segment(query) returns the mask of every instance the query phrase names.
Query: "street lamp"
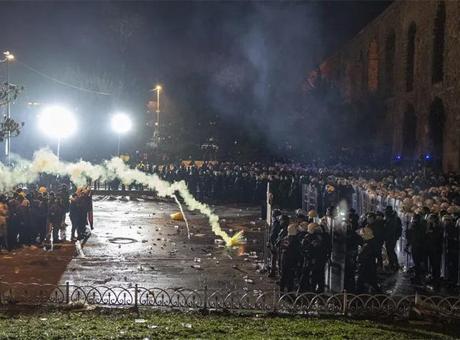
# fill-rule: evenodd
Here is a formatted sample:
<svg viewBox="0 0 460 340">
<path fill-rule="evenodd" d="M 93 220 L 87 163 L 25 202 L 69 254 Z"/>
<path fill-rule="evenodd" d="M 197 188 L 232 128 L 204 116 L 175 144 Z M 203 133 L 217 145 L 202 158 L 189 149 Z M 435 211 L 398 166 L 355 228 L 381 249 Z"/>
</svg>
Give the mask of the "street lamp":
<svg viewBox="0 0 460 340">
<path fill-rule="evenodd" d="M 154 135 L 153 136 L 154 142 L 158 139 L 159 142 L 160 134 L 160 93 L 162 90 L 162 86 L 160 85 L 156 85 L 156 87 L 152 89 L 152 92 L 156 92 L 157 99 L 156 102 L 156 118 Z"/>
<path fill-rule="evenodd" d="M 62 139 L 71 136 L 75 132 L 77 127 L 77 123 L 75 118 L 72 112 L 65 108 L 58 106 L 50 106 L 42 110 L 39 116 L 39 122 L 38 122 L 40 130 L 46 135 L 52 138 L 57 139 L 57 156 L 59 160 L 60 154 L 60 145 Z"/>
<path fill-rule="evenodd" d="M 4 51 L 6 52 L 3 52 L 4 57 L 5 58 L 0 61 L 0 63 L 6 63 L 6 85 L 8 93 L 8 96 L 9 96 L 9 63 L 15 60 L 15 56 L 11 53 L 8 51 Z M 11 132 L 9 131 L 8 130 L 7 137 L 5 140 L 5 155 L 7 158 L 7 163 L 10 164 L 10 160 L 11 138 Z M 9 120 L 11 117 L 11 109 L 10 102 L 9 98 L 7 100 L 7 111 L 6 115 Z"/>
<path fill-rule="evenodd" d="M 3 62 L 13 61 L 15 58 L 15 56 L 11 53 L 9 51 L 5 51 L 4 53 L 3 51 L 4 59 L 0 62 L 4 63 Z"/>
<path fill-rule="evenodd" d="M 118 157 L 120 154 L 120 145 L 121 135 L 126 133 L 131 130 L 132 126 L 132 122 L 128 115 L 127 115 L 123 113 L 117 113 L 112 116 L 111 123 L 112 129 L 117 133 L 118 137 L 118 144 L 117 151 Z"/>
</svg>

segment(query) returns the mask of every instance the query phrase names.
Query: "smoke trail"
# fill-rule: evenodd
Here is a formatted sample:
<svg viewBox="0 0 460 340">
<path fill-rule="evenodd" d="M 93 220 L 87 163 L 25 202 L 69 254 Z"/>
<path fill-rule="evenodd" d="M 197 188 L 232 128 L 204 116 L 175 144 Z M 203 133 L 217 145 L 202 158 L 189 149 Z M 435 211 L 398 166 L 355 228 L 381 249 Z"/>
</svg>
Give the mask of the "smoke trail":
<svg viewBox="0 0 460 340">
<path fill-rule="evenodd" d="M 42 149 L 34 153 L 32 161 L 25 160 L 16 156 L 14 159 L 16 166 L 13 168 L 9 168 L 0 163 L 0 191 L 10 190 L 20 184 L 32 183 L 37 181 L 41 173 L 64 176 L 69 176 L 71 181 L 78 186 L 86 185 L 88 177 L 94 180 L 110 181 L 116 178 L 120 179 L 123 184 L 128 185 L 134 182 L 140 183 L 157 192 L 160 197 L 169 197 L 174 198 L 175 193 L 178 192 L 186 205 L 191 210 L 197 210 L 208 218 L 211 227 L 214 234 L 222 238 L 228 246 L 232 243 L 232 239 L 226 232 L 221 229 L 219 222 L 219 218 L 211 209 L 207 204 L 197 201 L 189 191 L 185 181 L 170 183 L 162 179 L 156 174 L 147 174 L 136 169 L 129 168 L 120 158 L 116 157 L 106 161 L 101 165 L 94 165 L 83 160 L 73 163 L 62 162 L 48 149 Z"/>
<path fill-rule="evenodd" d="M 190 231 L 188 221 L 184 212 L 182 205 L 178 199 L 176 195 L 173 195 L 174 198 L 179 207 L 181 213 L 186 225 L 187 230 L 187 234 L 189 240 L 190 238 Z"/>
</svg>

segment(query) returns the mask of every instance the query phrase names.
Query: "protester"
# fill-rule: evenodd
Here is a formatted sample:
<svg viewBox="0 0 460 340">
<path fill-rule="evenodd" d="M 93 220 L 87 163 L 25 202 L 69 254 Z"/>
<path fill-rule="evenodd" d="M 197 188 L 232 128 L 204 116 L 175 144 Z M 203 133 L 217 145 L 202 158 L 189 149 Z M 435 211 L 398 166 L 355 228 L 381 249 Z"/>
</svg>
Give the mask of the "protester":
<svg viewBox="0 0 460 340">
<path fill-rule="evenodd" d="M 70 194 L 67 185 L 58 185 L 54 181 L 52 185 L 58 189 L 58 194 L 51 192 L 43 185 L 38 187 L 33 184 L 26 188 L 20 187 L 10 193 L 0 194 L 0 249 L 14 250 L 20 247 L 36 245 L 51 250 L 51 243 L 55 244 L 66 241 L 65 229 L 67 212 L 73 207 L 69 198 Z M 83 188 L 76 189 L 81 194 L 78 198 L 78 211 L 81 217 L 78 230 L 80 239 L 89 235 L 84 231 L 88 222 L 93 229 L 92 212 L 92 201 L 91 190 Z M 72 220 L 75 214 L 75 209 L 70 214 Z M 71 237 L 78 231 L 73 228 Z M 74 193 L 72 201 L 76 198 Z M 78 238 L 72 238 L 73 242 Z"/>
</svg>

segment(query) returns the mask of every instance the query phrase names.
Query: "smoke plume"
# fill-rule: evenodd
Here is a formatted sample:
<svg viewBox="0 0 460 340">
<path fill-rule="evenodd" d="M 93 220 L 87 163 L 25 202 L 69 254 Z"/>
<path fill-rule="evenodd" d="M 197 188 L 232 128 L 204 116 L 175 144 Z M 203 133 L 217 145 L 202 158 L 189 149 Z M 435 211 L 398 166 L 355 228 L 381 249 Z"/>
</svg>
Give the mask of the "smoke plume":
<svg viewBox="0 0 460 340">
<path fill-rule="evenodd" d="M 22 159 L 16 156 L 14 159 L 15 167 L 10 168 L 0 163 L 0 191 L 10 190 L 21 184 L 35 183 L 39 178 L 40 174 L 47 174 L 64 176 L 68 176 L 73 183 L 77 186 L 82 186 L 86 185 L 88 177 L 93 180 L 110 181 L 116 178 L 120 179 L 123 184 L 128 185 L 134 182 L 140 183 L 157 192 L 158 196 L 174 198 L 176 192 L 181 196 L 187 207 L 191 210 L 197 210 L 208 218 L 211 227 L 214 234 L 221 237 L 229 246 L 232 238 L 220 227 L 219 218 L 207 204 L 197 201 L 189 191 L 184 181 L 170 183 L 161 179 L 157 174 L 147 174 L 136 169 L 132 169 L 119 158 L 115 157 L 110 160 L 105 161 L 102 165 L 95 165 L 82 160 L 72 163 L 60 161 L 55 154 L 48 149 L 41 149 L 35 153 L 31 161 Z"/>
</svg>

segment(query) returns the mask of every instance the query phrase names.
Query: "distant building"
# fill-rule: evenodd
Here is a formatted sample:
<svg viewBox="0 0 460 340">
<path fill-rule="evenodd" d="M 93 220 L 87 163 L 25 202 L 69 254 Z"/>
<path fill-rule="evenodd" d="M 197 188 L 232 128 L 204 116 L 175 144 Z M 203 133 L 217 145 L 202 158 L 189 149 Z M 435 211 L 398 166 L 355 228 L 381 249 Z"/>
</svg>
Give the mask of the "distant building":
<svg viewBox="0 0 460 340">
<path fill-rule="evenodd" d="M 350 102 L 374 95 L 384 99 L 386 111 L 382 137 L 386 139 L 394 154 L 408 160 L 427 157 L 439 162 L 445 171 L 460 171 L 460 1 L 395 1 L 382 14 L 369 24 L 343 48 L 323 62 L 318 69 L 311 72 L 306 83 L 306 87 L 313 87 L 319 79 L 326 78 L 337 84 L 345 98 Z"/>
</svg>

